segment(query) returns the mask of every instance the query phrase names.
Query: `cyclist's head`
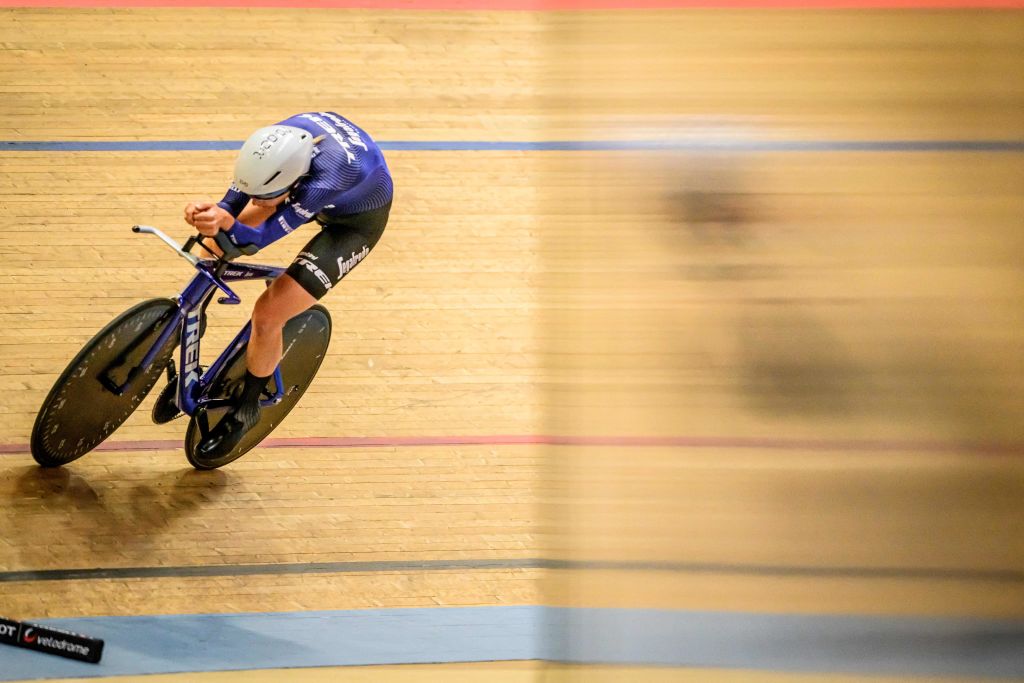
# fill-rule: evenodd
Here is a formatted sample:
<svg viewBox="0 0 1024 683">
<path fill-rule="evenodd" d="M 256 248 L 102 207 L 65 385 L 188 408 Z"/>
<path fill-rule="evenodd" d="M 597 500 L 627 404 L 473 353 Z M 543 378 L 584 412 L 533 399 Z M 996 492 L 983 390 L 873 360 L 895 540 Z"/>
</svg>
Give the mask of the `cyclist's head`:
<svg viewBox="0 0 1024 683">
<path fill-rule="evenodd" d="M 234 183 L 239 190 L 258 200 L 268 200 L 282 196 L 289 191 L 302 176 L 308 173 L 313 153 L 313 136 L 308 132 L 296 127 L 281 125 L 259 128 L 244 142 L 236 161 Z"/>
</svg>

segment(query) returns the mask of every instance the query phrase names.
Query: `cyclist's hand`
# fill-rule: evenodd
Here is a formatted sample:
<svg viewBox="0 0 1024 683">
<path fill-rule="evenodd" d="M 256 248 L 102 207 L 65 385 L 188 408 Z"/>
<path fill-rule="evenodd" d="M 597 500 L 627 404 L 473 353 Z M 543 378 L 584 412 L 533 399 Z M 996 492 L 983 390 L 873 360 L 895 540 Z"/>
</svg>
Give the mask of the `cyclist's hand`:
<svg viewBox="0 0 1024 683">
<path fill-rule="evenodd" d="M 195 226 L 195 216 L 197 212 L 197 204 L 191 202 L 186 205 L 184 212 L 184 218 L 187 223 L 192 226 Z"/>
<path fill-rule="evenodd" d="M 209 203 L 201 203 L 196 205 L 196 211 L 193 224 L 201 233 L 207 236 L 215 236 L 219 230 L 226 230 L 232 227 L 235 221 L 234 217 L 229 213 L 218 205 Z"/>
</svg>

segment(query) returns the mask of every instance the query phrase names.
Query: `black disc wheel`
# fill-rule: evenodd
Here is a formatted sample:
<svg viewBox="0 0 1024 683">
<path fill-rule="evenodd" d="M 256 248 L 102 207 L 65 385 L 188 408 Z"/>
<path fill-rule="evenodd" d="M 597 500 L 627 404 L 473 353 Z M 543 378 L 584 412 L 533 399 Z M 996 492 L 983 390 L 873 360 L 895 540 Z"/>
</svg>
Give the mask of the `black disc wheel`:
<svg viewBox="0 0 1024 683">
<path fill-rule="evenodd" d="M 177 311 L 177 304 L 171 299 L 151 299 L 137 305 L 115 318 L 86 344 L 57 379 L 38 412 L 31 436 L 31 453 L 40 466 L 54 467 L 69 463 L 92 450 L 112 434 L 125 421 L 148 394 L 161 375 L 179 341 L 180 333 L 174 333 L 145 372 L 138 366 Z M 130 380 L 127 387 L 119 396 L 114 390 Z"/>
<path fill-rule="evenodd" d="M 314 378 L 326 354 L 331 334 L 331 317 L 323 306 L 315 305 L 287 322 L 284 328 L 283 337 L 284 354 L 280 364 L 283 381 L 283 397 L 280 403 L 262 408 L 259 423 L 245 435 L 234 450 L 219 458 L 202 458 L 197 448 L 205 433 L 212 430 L 229 409 L 225 407 L 199 411 L 190 421 L 185 438 L 186 459 L 196 468 L 204 470 L 218 468 L 237 459 L 256 446 L 279 425 L 295 406 Z M 244 379 L 246 369 L 245 346 L 232 357 L 212 384 L 207 397 L 217 399 L 233 398 Z M 276 394 L 275 382 L 271 379 L 263 398 Z"/>
</svg>

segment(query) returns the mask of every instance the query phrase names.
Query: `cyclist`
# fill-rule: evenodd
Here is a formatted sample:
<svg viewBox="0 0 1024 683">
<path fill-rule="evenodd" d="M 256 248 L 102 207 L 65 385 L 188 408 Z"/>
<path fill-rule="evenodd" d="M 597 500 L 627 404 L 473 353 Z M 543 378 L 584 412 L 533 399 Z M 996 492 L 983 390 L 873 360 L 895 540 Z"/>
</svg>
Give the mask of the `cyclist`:
<svg viewBox="0 0 1024 683">
<path fill-rule="evenodd" d="M 247 373 L 235 405 L 197 446 L 202 456 L 212 458 L 228 454 L 260 419 L 260 395 L 281 359 L 284 323 L 319 300 L 368 255 L 379 240 L 387 223 L 393 192 L 392 178 L 380 149 L 366 132 L 332 111 L 301 113 L 253 133 L 243 145 L 236 160 L 233 184 L 220 202 L 199 201 L 187 204 L 184 219 L 206 237 L 201 244 L 209 253 L 230 259 L 255 252 L 314 219 L 322 228 L 303 248 L 283 275 L 277 278 L 256 301 L 251 319 L 251 336 L 246 353 Z"/>
</svg>

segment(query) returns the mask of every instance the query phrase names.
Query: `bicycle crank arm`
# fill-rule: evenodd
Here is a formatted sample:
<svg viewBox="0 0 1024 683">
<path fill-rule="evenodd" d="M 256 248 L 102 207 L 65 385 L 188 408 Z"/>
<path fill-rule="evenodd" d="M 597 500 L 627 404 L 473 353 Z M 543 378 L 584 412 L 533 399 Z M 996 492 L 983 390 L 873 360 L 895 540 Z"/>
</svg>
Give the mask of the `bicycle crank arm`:
<svg viewBox="0 0 1024 683">
<path fill-rule="evenodd" d="M 234 407 L 237 403 L 231 398 L 213 398 L 209 399 L 200 399 L 197 411 L 205 411 L 213 409 Z"/>
</svg>

